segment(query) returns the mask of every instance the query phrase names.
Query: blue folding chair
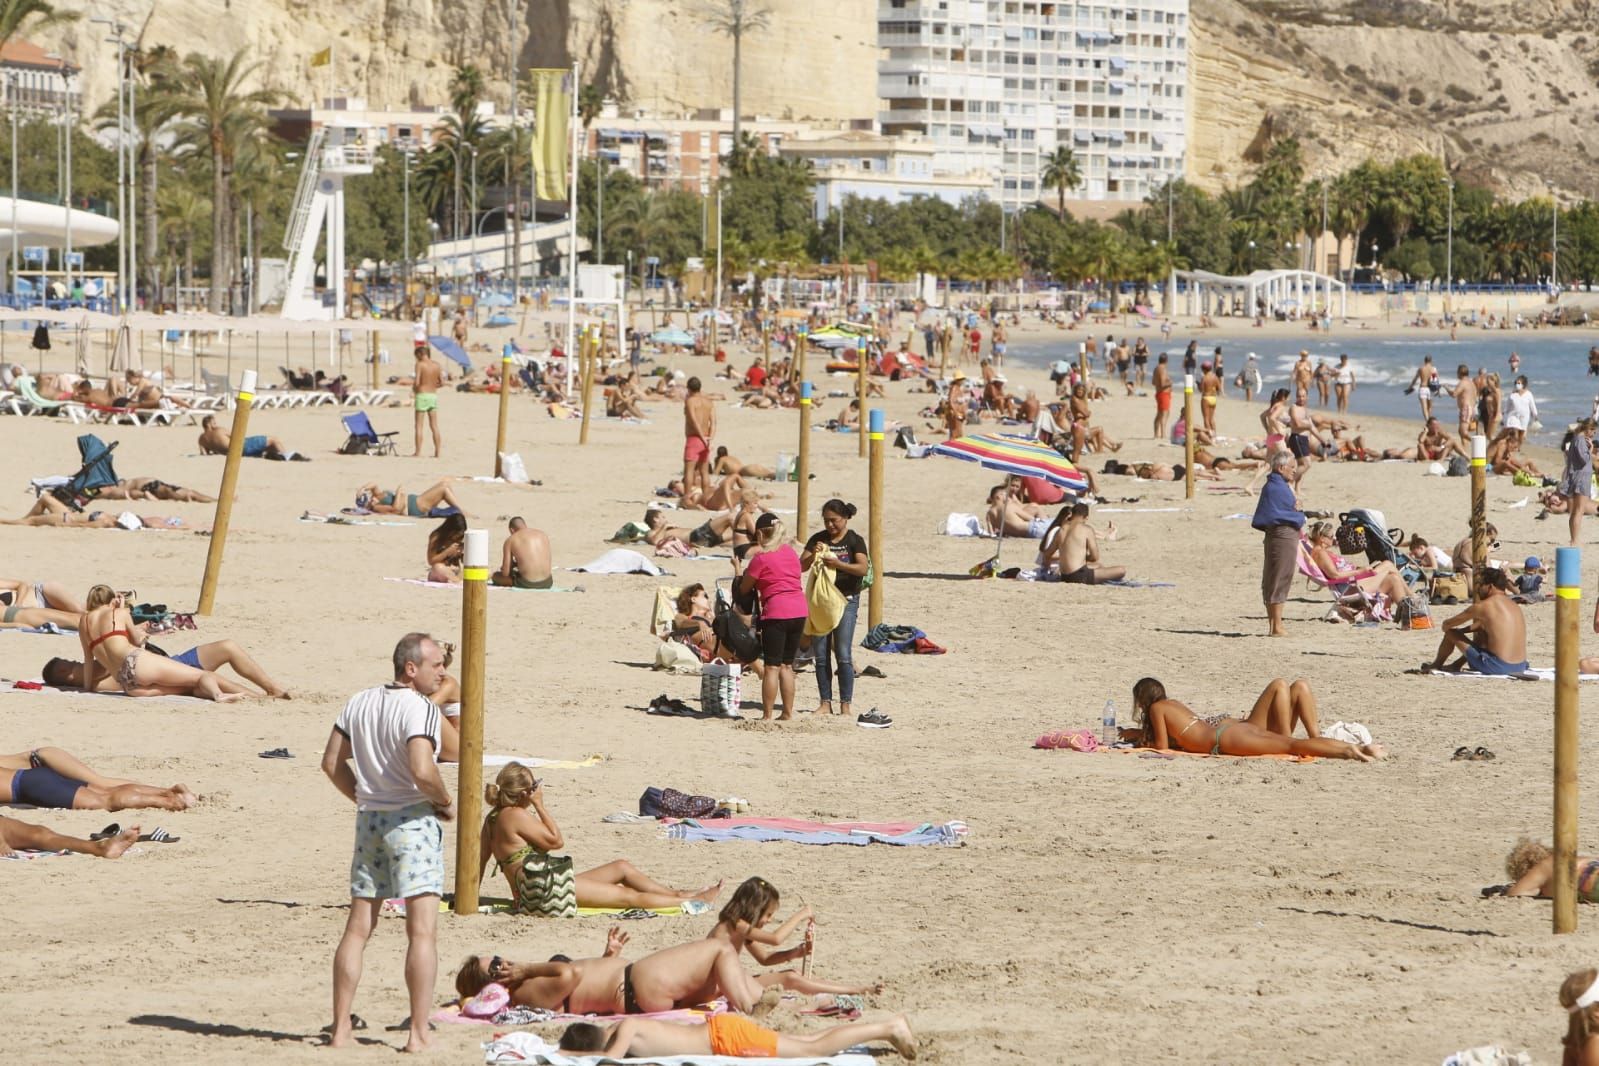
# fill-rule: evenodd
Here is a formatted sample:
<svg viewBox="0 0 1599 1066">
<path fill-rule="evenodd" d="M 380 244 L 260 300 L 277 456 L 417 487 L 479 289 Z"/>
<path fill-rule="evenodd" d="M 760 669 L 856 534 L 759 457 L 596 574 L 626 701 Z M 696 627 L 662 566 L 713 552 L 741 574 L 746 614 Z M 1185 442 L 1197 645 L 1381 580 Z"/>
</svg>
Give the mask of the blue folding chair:
<svg viewBox="0 0 1599 1066">
<path fill-rule="evenodd" d="M 397 454 L 395 438 L 398 431 L 378 433 L 363 410 L 341 416 L 341 421 L 348 434 L 347 440 L 339 449 L 340 454 Z"/>
</svg>

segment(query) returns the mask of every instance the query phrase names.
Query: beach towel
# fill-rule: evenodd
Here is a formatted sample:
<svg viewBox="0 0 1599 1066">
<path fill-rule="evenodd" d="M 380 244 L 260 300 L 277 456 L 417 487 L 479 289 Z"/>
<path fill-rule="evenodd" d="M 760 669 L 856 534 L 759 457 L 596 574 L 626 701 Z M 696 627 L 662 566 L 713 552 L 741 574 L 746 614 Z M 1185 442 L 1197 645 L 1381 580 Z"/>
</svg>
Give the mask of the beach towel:
<svg viewBox="0 0 1599 1066">
<path fill-rule="evenodd" d="M 475 1017 L 464 1012 L 459 1004 L 451 1004 L 435 1011 L 429 1018 L 434 1022 L 452 1024 L 474 1024 L 500 1026 L 559 1024 L 579 1021 L 616 1020 L 623 1016 L 575 1015 L 549 1010 L 511 1005 L 489 1017 Z M 725 1001 L 719 1000 L 707 1010 L 683 1009 L 641 1014 L 632 1016 L 689 1024 L 702 1023 L 708 1015 L 725 1012 Z"/>
<path fill-rule="evenodd" d="M 869 631 L 862 643 L 867 649 L 887 653 L 922 654 L 944 654 L 946 650 L 930 641 L 924 632 L 914 627 L 880 623 Z"/>
<path fill-rule="evenodd" d="M 397 577 L 384 577 L 385 581 L 410 584 L 435 589 L 451 589 L 459 591 L 463 588 L 463 584 L 457 583 L 428 581 L 424 579 Z M 582 586 L 565 587 L 561 586 L 554 586 L 544 589 L 517 589 L 511 586 L 499 586 L 491 583 L 487 586 L 491 590 L 497 590 L 523 592 L 581 592 L 585 591 Z"/>
<path fill-rule="evenodd" d="M 846 833 L 859 832 L 890 834 L 903 834 L 916 831 L 931 823 L 923 821 L 836 821 L 822 822 L 796 818 L 735 815 L 716 819 L 716 827 L 747 826 L 803 832 L 817 831 Z M 956 827 L 957 832 L 964 835 L 969 831 L 964 822 L 953 821 L 944 824 Z M 661 823 L 669 826 L 692 819 L 663 818 Z"/>
<path fill-rule="evenodd" d="M 137 700 L 140 704 L 160 702 L 180 702 L 210 705 L 211 701 L 189 696 L 130 697 L 120 692 L 85 692 L 79 689 L 60 689 L 45 685 L 40 680 L 22 681 L 0 678 L 0 693 L 18 693 L 35 696 L 67 696 L 89 699 Z"/>
<path fill-rule="evenodd" d="M 405 521 L 371 519 L 359 516 L 374 514 L 369 511 L 358 511 L 352 508 L 340 513 L 327 513 L 307 510 L 297 520 L 305 523 L 356 526 L 376 526 L 409 527 L 416 523 Z"/>
<path fill-rule="evenodd" d="M 846 1052 L 827 1057 L 775 1058 L 751 1059 L 710 1054 L 632 1059 L 621 1059 L 595 1055 L 571 1056 L 563 1053 L 536 1034 L 525 1032 L 511 1032 L 499 1036 L 484 1045 L 485 1063 L 494 1066 L 510 1064 L 545 1064 L 549 1066 L 598 1066 L 615 1063 L 647 1063 L 659 1066 L 736 1066 L 757 1061 L 768 1066 L 872 1066 L 877 1061 L 872 1054 Z"/>
<path fill-rule="evenodd" d="M 1123 578 L 1112 580 L 1096 582 L 1095 585 L 1129 588 L 1174 588 L 1178 586 L 1174 583 Z"/>
<path fill-rule="evenodd" d="M 54 851 L 15 850 L 7 854 L 0 854 L 0 860 L 26 861 L 43 858 L 67 856 L 74 853 L 65 850 Z"/>
<path fill-rule="evenodd" d="M 774 828 L 757 825 L 734 825 L 723 827 L 724 820 L 718 820 L 715 828 L 708 827 L 695 820 L 685 820 L 664 827 L 663 833 L 667 839 L 683 841 L 718 841 L 741 840 L 761 842 L 786 842 L 811 845 L 832 845 L 836 844 L 860 846 L 878 843 L 900 846 L 962 846 L 966 828 L 964 824 L 955 822 L 940 824 L 925 823 L 903 832 L 877 832 L 869 830 L 836 831 Z"/>
<path fill-rule="evenodd" d="M 19 627 L 15 626 L 0 628 L 0 634 L 11 633 L 45 634 L 50 635 L 62 635 L 66 632 L 53 622 L 46 622 L 39 626 L 25 627 Z"/>
<path fill-rule="evenodd" d="M 640 553 L 626 549 L 613 549 L 588 563 L 575 567 L 565 568 L 571 571 L 595 574 L 628 574 L 639 573 L 655 576 L 667 576 L 669 572 L 657 566 Z"/>
<path fill-rule="evenodd" d="M 697 916 L 710 912 L 710 905 L 700 900 L 685 900 L 681 904 L 660 908 L 578 907 L 575 915 L 579 917 L 606 916 L 625 919 L 637 918 Z M 478 909 L 478 914 L 510 914 L 514 904 L 511 899 L 481 897 Z M 386 916 L 405 916 L 407 909 L 407 900 L 399 898 L 385 899 L 380 909 Z M 448 893 L 439 902 L 440 913 L 447 913 L 453 910 L 453 894 Z"/>
<path fill-rule="evenodd" d="M 500 767 L 514 761 L 531 769 L 575 769 L 591 767 L 606 761 L 608 757 L 602 753 L 593 753 L 579 760 L 560 760 L 500 754 L 483 754 L 483 766 L 488 767 Z"/>
<path fill-rule="evenodd" d="M 983 529 L 981 521 L 976 514 L 958 513 L 950 513 L 947 517 L 943 535 L 955 537 L 992 537 L 990 533 Z"/>
<path fill-rule="evenodd" d="M 650 531 L 644 523 L 634 521 L 625 523 L 609 538 L 610 542 L 623 544 L 636 543 L 644 540 Z"/>
<path fill-rule="evenodd" d="M 1554 682 L 1555 678 L 1555 671 L 1553 667 L 1533 668 L 1511 676 L 1515 679 L 1530 681 Z M 1599 674 L 1578 674 L 1578 682 L 1586 682 L 1599 681 Z"/>
</svg>

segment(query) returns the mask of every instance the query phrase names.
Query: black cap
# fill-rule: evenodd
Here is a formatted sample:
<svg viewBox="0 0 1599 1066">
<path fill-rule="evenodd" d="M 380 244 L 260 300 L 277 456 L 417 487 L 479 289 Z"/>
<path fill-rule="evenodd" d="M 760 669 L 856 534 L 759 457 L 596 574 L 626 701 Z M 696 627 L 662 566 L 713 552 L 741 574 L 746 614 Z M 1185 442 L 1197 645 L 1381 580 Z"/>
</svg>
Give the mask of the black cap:
<svg viewBox="0 0 1599 1066">
<path fill-rule="evenodd" d="M 765 512 L 757 520 L 755 524 L 758 530 L 765 530 L 776 524 L 779 520 L 778 516 L 774 513 L 770 512 Z"/>
</svg>

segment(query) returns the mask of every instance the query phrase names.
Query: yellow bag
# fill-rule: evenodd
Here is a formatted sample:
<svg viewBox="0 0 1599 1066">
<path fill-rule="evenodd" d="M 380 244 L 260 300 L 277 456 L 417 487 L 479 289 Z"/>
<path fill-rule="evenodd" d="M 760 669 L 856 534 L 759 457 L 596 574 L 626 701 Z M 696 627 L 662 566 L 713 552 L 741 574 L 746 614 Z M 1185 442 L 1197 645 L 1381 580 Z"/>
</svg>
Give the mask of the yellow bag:
<svg viewBox="0 0 1599 1066">
<path fill-rule="evenodd" d="M 804 586 L 808 609 L 807 619 L 803 632 L 807 638 L 830 634 L 838 625 L 846 606 L 846 598 L 838 589 L 824 561 L 824 550 L 818 550 L 806 575 Z"/>
</svg>

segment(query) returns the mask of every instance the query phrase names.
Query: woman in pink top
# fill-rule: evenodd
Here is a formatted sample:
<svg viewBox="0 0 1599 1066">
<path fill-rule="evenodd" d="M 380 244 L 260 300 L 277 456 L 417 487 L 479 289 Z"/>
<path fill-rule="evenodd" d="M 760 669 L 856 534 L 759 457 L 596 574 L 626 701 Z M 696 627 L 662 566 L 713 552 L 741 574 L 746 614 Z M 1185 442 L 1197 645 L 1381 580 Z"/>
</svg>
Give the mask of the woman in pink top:
<svg viewBox="0 0 1599 1066">
<path fill-rule="evenodd" d="M 760 630 L 765 668 L 762 680 L 763 720 L 771 720 L 775 700 L 780 688 L 783 712 L 778 720 L 791 720 L 795 693 L 794 660 L 801 644 L 808 608 L 802 586 L 802 571 L 798 555 L 786 541 L 783 523 L 777 515 L 765 512 L 756 522 L 757 542 L 742 573 L 736 552 L 733 561 L 737 587 L 742 593 L 754 588 L 759 594 L 761 614 Z"/>
</svg>

